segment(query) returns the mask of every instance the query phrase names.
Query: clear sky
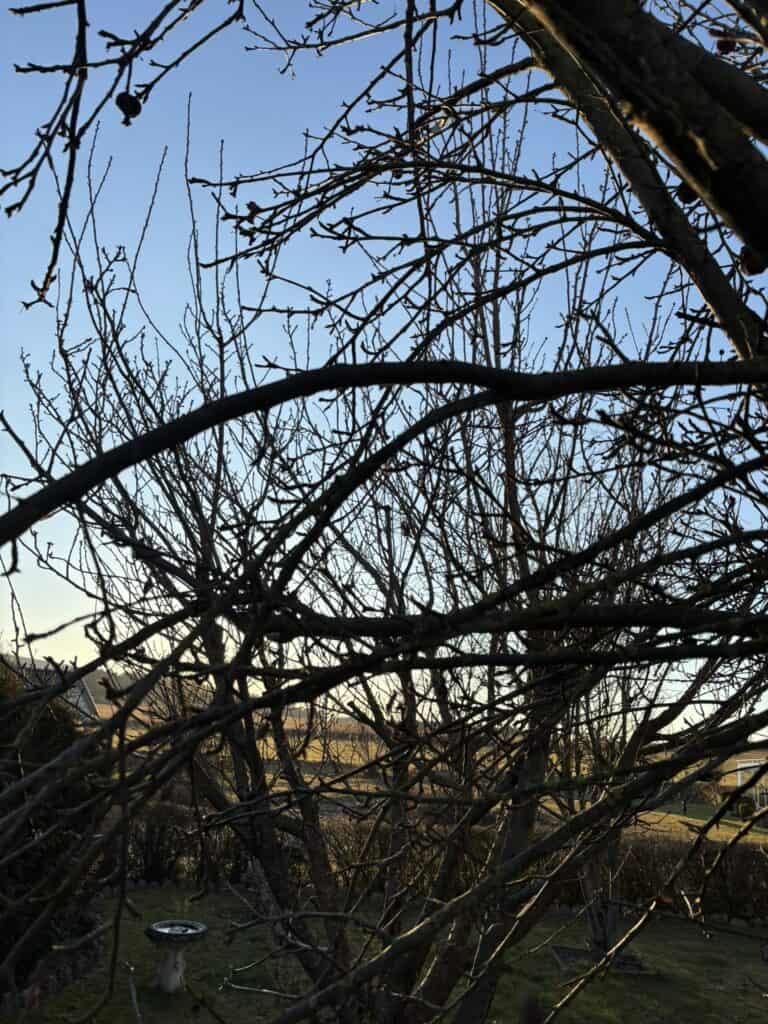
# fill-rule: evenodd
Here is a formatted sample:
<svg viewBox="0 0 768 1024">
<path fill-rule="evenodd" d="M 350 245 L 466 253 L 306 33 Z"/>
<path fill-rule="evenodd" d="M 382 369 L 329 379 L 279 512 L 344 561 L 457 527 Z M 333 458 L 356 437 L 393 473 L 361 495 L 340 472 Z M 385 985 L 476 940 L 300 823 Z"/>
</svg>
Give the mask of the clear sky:
<svg viewBox="0 0 768 1024">
<path fill-rule="evenodd" d="M 173 337 L 189 292 L 186 263 L 189 222 L 183 175 L 187 102 L 191 94 L 192 123 L 191 168 L 195 176 L 217 178 L 220 139 L 224 144 L 225 174 L 260 171 L 300 157 L 304 146 L 304 133 L 332 123 L 342 102 L 356 96 L 401 40 L 396 36 L 366 40 L 328 51 L 321 57 L 304 52 L 290 73 L 281 73 L 283 58 L 273 53 L 244 51 L 256 41 L 235 24 L 160 83 L 141 115 L 127 128 L 111 103 L 101 114 L 94 163 L 96 178 L 113 156 L 112 170 L 99 205 L 100 236 L 107 246 L 135 246 L 163 149 L 168 153 L 152 227 L 140 269 L 139 284 L 145 303 L 166 333 Z M 0 407 L 23 434 L 29 423 L 29 396 L 19 370 L 21 351 L 27 353 L 33 367 L 44 368 L 55 345 L 53 312 L 41 305 L 24 312 L 21 302 L 31 297 L 30 279 L 40 280 L 45 269 L 56 204 L 53 181 L 44 175 L 24 211 L 2 222 L 0 310 L 3 344 L 3 372 L 0 376 Z M 0 93 L 4 98 L 4 131 L 0 137 L 0 167 L 12 167 L 26 156 L 35 131 L 54 107 L 62 84 L 59 75 L 15 74 L 13 64 L 68 62 L 73 51 L 74 7 L 21 18 L 0 13 Z M 28 627 L 38 633 L 80 610 L 68 588 L 36 570 L 33 557 L 22 553 L 21 570 L 12 580 L 28 614 Z M 103 2 L 90 4 L 90 60 L 104 55 L 104 42 L 96 33 L 104 27 L 127 36 L 144 27 L 159 6 L 156 0 L 135 0 L 128 4 Z M 320 284 L 331 278 L 337 291 L 357 278 L 354 258 L 329 250 L 320 262 L 313 247 L 311 262 L 295 249 L 282 271 Z M 233 8 L 223 0 L 209 0 L 172 43 L 174 56 L 205 27 L 227 16 Z M 552 135 L 537 137 L 535 129 L 526 135 L 526 172 L 549 170 Z M 61 657 L 84 656 L 87 650 L 76 631 L 48 642 L 41 650 Z M 266 6 L 299 33 L 309 6 L 303 2 Z M 62 547 L 68 534 L 62 517 L 41 526 L 40 535 Z M 12 635 L 9 600 L 0 589 L 0 648 Z M 0 434 L 0 463 L 7 472 L 22 466 L 5 436 Z M 279 356 L 280 335 L 258 338 L 266 354 Z M 98 71 L 91 78 L 86 109 L 101 95 Z M 544 333 L 551 323 L 546 301 L 536 310 Z M 134 81 L 143 82 L 154 73 L 145 63 L 134 69 Z M 212 208 L 210 199 L 201 189 L 198 206 L 202 216 Z M 73 204 L 75 223 L 84 206 L 81 192 Z M 494 51 L 493 59 L 502 65 L 510 55 Z M 562 287 L 555 277 L 544 289 Z M 154 55 L 165 60 L 167 50 Z"/>
<path fill-rule="evenodd" d="M 281 74 L 282 61 L 277 54 L 244 52 L 255 41 L 233 25 L 159 85 L 140 117 L 127 128 L 112 104 L 101 114 L 95 165 L 100 170 L 112 154 L 115 158 L 99 213 L 102 237 L 111 244 L 135 244 L 163 148 L 169 149 L 150 240 L 142 264 L 141 286 L 151 312 L 172 335 L 188 293 L 186 261 L 189 221 L 183 182 L 186 110 L 190 93 L 192 108 L 192 167 L 194 174 L 216 177 L 220 140 L 224 140 L 224 158 L 228 172 L 264 169 L 301 156 L 304 131 L 331 121 L 341 100 L 359 90 L 386 49 L 381 41 L 366 42 L 322 57 L 303 54 L 293 73 Z M 2 222 L 0 309 L 3 352 L 0 405 L 11 422 L 23 428 L 28 422 L 29 397 L 19 371 L 20 353 L 26 352 L 35 366 L 44 367 L 54 344 L 52 311 L 41 305 L 24 312 L 21 301 L 31 298 L 30 280 L 42 278 L 55 214 L 55 193 L 50 175 L 43 177 L 24 211 Z M 73 50 L 74 7 L 23 18 L 0 13 L 0 93 L 3 97 L 3 131 L 0 135 L 0 168 L 13 167 L 26 156 L 35 130 L 53 108 L 62 83 L 59 75 L 14 74 L 13 64 L 67 62 Z M 76 612 L 69 589 L 35 570 L 33 557 L 22 554 L 22 572 L 13 579 L 28 615 L 28 625 L 38 631 L 62 619 L 64 610 Z M 96 34 L 101 27 L 128 34 L 144 27 L 159 5 L 148 0 L 132 0 L 131 4 L 91 3 L 91 59 L 104 53 L 104 43 Z M 85 655 L 86 648 L 74 632 L 40 648 L 56 656 Z M 0 648 L 11 638 L 10 602 L 3 589 L 0 610 Z M 7 472 L 21 466 L 6 435 L 0 435 L 0 466 Z M 225 2 L 204 4 L 209 24 L 232 11 Z M 40 531 L 59 542 L 66 536 L 66 526 L 53 524 Z M 144 65 L 133 72 L 138 82 L 152 72 Z M 191 19 L 187 39 L 207 19 Z M 341 265 L 328 265 L 326 273 L 341 273 Z M 294 14 L 307 13 L 303 3 L 294 5 Z M 201 212 L 211 201 L 200 195 Z"/>
<path fill-rule="evenodd" d="M 371 63 L 386 52 L 381 41 L 365 42 L 320 58 L 304 53 L 292 73 L 280 74 L 281 58 L 269 53 L 245 53 L 244 46 L 255 41 L 233 25 L 159 85 L 139 118 L 126 128 L 113 104 L 101 114 L 95 166 L 102 169 L 110 155 L 116 156 L 101 209 L 101 228 L 108 240 L 131 242 L 137 238 L 155 170 L 165 145 L 169 152 L 146 265 L 161 266 L 164 273 L 148 275 L 145 284 L 168 306 L 173 295 L 186 295 L 185 253 L 189 227 L 183 183 L 186 105 L 189 93 L 192 98 L 192 173 L 216 177 L 219 140 L 225 141 L 225 167 L 229 172 L 263 169 L 301 155 L 304 131 L 329 122 L 341 99 L 360 89 L 370 73 Z M 6 168 L 18 162 L 27 152 L 34 132 L 59 95 L 60 75 L 15 75 L 13 63 L 69 60 L 74 18 L 70 7 L 33 17 L 17 18 L 4 11 L 0 21 L 0 63 L 4 129 L 0 142 L 0 166 Z M 1 312 L 6 353 L 24 348 L 43 357 L 50 347 L 50 319 L 42 308 L 23 316 L 19 301 L 30 296 L 29 279 L 41 276 L 54 215 L 54 195 L 50 177 L 44 177 L 25 211 L 3 224 Z M 102 24 L 124 31 L 141 27 L 158 7 L 156 0 L 135 0 L 131 4 L 93 3 L 91 57 L 98 60 L 104 46 L 95 33 Z M 7 374 L 2 381 L 2 403 L 12 409 L 21 397 Z M 232 10 L 226 3 L 211 3 L 203 6 L 220 17 Z M 152 73 L 145 63 L 133 72 L 136 82 Z M 191 18 L 189 40 L 196 22 Z"/>
</svg>

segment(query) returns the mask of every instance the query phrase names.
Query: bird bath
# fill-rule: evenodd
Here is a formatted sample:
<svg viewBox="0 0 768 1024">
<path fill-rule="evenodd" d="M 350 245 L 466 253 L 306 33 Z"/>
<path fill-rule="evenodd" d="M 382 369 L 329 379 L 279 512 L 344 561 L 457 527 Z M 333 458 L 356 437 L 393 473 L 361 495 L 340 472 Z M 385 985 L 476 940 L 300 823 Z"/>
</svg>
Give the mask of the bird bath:
<svg viewBox="0 0 768 1024">
<path fill-rule="evenodd" d="M 183 950 L 186 945 L 204 938 L 208 930 L 204 923 L 188 920 L 163 920 L 151 924 L 145 931 L 146 936 L 159 947 L 163 955 L 159 963 L 156 978 L 156 985 L 166 993 L 175 993 L 183 987 L 185 962 Z"/>
</svg>

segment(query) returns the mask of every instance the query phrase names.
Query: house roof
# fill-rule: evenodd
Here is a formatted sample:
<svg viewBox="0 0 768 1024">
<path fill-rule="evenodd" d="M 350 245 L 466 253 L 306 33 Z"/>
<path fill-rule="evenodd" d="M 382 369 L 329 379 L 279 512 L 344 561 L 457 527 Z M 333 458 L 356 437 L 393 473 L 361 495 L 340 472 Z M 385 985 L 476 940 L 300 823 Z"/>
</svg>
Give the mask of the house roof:
<svg viewBox="0 0 768 1024">
<path fill-rule="evenodd" d="M 52 666 L 35 662 L 17 662 L 7 665 L 24 688 L 29 691 L 48 688 L 60 684 L 62 677 L 61 672 Z M 68 705 L 80 720 L 89 721 L 97 718 L 97 708 L 86 679 L 81 679 L 71 686 L 61 698 L 64 703 Z"/>
</svg>

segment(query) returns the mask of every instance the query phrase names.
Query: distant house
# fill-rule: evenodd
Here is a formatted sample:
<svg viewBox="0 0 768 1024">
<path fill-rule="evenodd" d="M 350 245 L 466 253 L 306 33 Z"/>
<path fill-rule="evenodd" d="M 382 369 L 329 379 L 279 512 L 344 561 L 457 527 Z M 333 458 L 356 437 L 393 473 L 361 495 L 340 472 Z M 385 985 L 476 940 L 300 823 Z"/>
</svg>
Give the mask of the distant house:
<svg viewBox="0 0 768 1024">
<path fill-rule="evenodd" d="M 115 711 L 115 703 L 111 700 L 102 674 L 93 673 L 86 677 L 86 685 L 93 700 L 95 705 L 97 717 L 100 719 L 109 719 Z"/>
<path fill-rule="evenodd" d="M 26 690 L 45 689 L 58 685 L 61 681 L 61 674 L 48 664 L 15 662 L 5 661 L 6 667 L 13 677 Z M 70 708 L 79 722 L 85 724 L 97 721 L 99 716 L 97 706 L 86 680 L 79 680 L 60 698 Z"/>
<path fill-rule="evenodd" d="M 720 782 L 720 788 L 724 793 L 728 793 L 745 784 L 756 770 L 768 762 L 768 747 L 734 754 L 719 768 Z M 768 773 L 759 779 L 752 791 L 755 802 L 758 807 L 768 806 Z"/>
<path fill-rule="evenodd" d="M 103 672 L 87 674 L 73 685 L 59 698 L 71 709 L 80 725 L 87 728 L 110 718 L 119 705 L 112 699 L 113 695 L 128 687 L 130 681 L 124 676 L 113 677 L 108 683 Z M 47 663 L 16 660 L 6 656 L 1 663 L 24 690 L 48 689 L 61 683 L 61 673 Z M 154 717 L 148 709 L 141 707 L 131 717 L 129 732 L 133 734 L 147 727 Z M 65 672 L 68 666 L 62 666 Z"/>
</svg>

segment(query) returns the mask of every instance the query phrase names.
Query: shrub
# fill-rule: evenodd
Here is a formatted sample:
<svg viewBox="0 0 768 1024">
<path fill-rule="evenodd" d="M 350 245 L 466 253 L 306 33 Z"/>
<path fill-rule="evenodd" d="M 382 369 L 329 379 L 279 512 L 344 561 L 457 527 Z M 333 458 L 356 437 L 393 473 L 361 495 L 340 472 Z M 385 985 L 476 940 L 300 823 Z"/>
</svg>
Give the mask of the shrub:
<svg viewBox="0 0 768 1024">
<path fill-rule="evenodd" d="M 703 913 L 722 913 L 747 919 L 768 917 L 768 860 L 758 843 L 744 842 L 732 848 L 716 870 L 711 869 L 724 844 L 710 841 L 690 858 L 674 884 L 675 890 L 683 890 L 692 900 L 707 882 L 702 901 Z M 689 842 L 649 835 L 626 837 L 622 845 L 622 867 L 618 879 L 619 897 L 631 903 L 644 903 L 664 890 L 668 878 L 689 849 Z"/>
<path fill-rule="evenodd" d="M 342 878 L 342 884 L 347 885 L 355 878 L 357 894 L 373 885 L 375 889 L 380 889 L 383 881 L 380 865 L 387 863 L 387 875 L 396 885 L 408 887 L 414 895 L 427 896 L 440 867 L 440 858 L 435 853 L 442 854 L 451 832 L 450 826 L 443 824 L 425 824 L 407 829 L 405 846 L 398 857 L 392 858 L 391 844 L 392 828 L 389 823 L 380 823 L 371 839 L 372 822 L 368 820 L 355 821 L 338 817 L 324 822 L 324 836 L 328 846 L 332 865 Z M 493 836 L 493 828 L 477 826 L 471 830 L 461 863 L 458 885 L 463 889 L 475 883 L 480 877 Z"/>
<path fill-rule="evenodd" d="M 690 799 L 692 802 L 705 804 L 713 808 L 717 808 L 722 798 L 722 792 L 718 781 L 716 780 L 704 780 L 698 781 L 691 786 L 690 793 Z"/>
<path fill-rule="evenodd" d="M 202 844 L 199 838 L 195 838 L 194 856 L 190 857 L 189 865 L 193 872 L 195 881 L 201 883 L 205 881 L 217 885 L 226 881 L 236 883 L 241 881 L 247 870 L 249 857 L 248 852 L 239 837 L 228 826 L 205 832 Z"/>
<path fill-rule="evenodd" d="M 34 823 L 29 822 L 16 838 L 18 845 L 27 847 L 23 855 L 6 863 L 0 870 L 0 892 L 13 902 L 13 907 L 3 913 L 3 927 L 0 933 L 0 961 L 4 960 L 36 917 L 28 896 L 34 889 L 37 899 L 50 898 L 61 880 L 61 871 L 71 855 L 71 850 L 91 831 L 93 810 L 73 813 L 72 809 L 82 805 L 92 791 L 93 780 L 88 779 L 63 788 L 36 813 Z M 0 664 L 0 788 L 56 757 L 78 739 L 80 734 L 71 710 L 64 701 L 54 700 L 47 703 L 27 736 L 20 740 L 21 730 L 40 709 L 36 704 L 19 706 L 13 702 L 24 692 L 20 680 L 8 669 Z M 43 933 L 25 944 L 16 965 L 15 984 L 22 988 L 38 963 L 55 942 L 81 935 L 93 927 L 93 916 L 87 909 L 91 893 L 82 888 L 72 898 L 71 904 L 58 910 Z M 55 826 L 60 826 L 42 841 L 34 843 L 34 838 Z"/>
<path fill-rule="evenodd" d="M 199 884 L 206 882 L 217 885 L 226 881 L 238 883 L 247 869 L 248 855 L 240 839 L 227 826 L 203 832 L 202 840 L 192 807 L 157 799 L 132 816 L 127 825 L 127 858 L 126 871 L 129 879 L 157 884 L 182 881 Z M 107 870 L 106 864 L 100 873 L 104 875 L 118 866 L 117 850 L 113 850 Z"/>
<path fill-rule="evenodd" d="M 148 805 L 143 812 L 132 817 L 128 827 L 127 858 L 127 873 L 130 878 L 155 883 L 177 880 L 177 867 L 185 847 L 184 828 L 192 825 L 191 817 L 186 809 L 165 801 L 157 800 Z"/>
<path fill-rule="evenodd" d="M 756 804 L 754 799 L 748 796 L 744 796 L 739 801 L 737 807 L 737 813 L 741 820 L 744 821 L 750 818 L 756 812 Z"/>
</svg>

